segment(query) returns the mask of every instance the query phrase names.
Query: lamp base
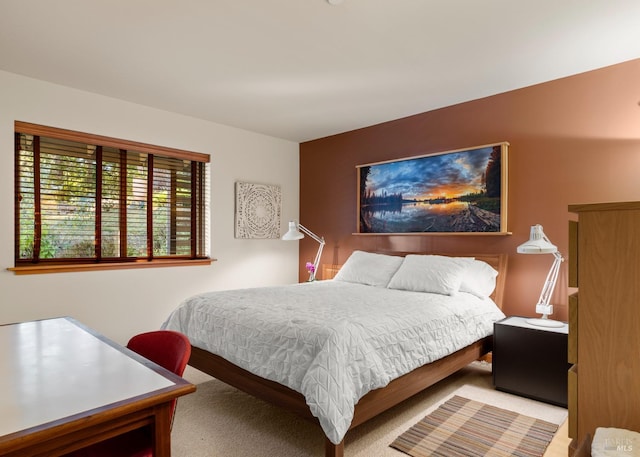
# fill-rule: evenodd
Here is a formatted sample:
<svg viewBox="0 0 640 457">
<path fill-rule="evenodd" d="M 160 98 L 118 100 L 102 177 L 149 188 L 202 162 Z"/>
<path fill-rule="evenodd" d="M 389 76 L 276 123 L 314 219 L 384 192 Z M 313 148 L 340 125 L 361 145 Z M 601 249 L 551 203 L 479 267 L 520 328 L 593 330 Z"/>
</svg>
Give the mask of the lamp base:
<svg viewBox="0 0 640 457">
<path fill-rule="evenodd" d="M 544 327 L 553 328 L 557 328 L 564 327 L 565 323 L 544 317 L 542 318 L 536 318 L 526 319 L 526 323 L 537 326 Z"/>
</svg>

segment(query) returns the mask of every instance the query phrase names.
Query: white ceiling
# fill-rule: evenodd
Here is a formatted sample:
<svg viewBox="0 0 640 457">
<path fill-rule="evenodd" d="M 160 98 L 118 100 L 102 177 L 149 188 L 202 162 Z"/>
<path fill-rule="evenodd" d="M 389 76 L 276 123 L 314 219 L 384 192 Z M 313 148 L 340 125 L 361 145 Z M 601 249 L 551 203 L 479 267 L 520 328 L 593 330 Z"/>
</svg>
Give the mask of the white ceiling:
<svg viewBox="0 0 640 457">
<path fill-rule="evenodd" d="M 335 6 L 321 0 L 0 0 L 0 69 L 120 99 L 300 142 L 330 135 L 610 65 L 640 57 L 640 0 L 346 0 Z"/>
</svg>

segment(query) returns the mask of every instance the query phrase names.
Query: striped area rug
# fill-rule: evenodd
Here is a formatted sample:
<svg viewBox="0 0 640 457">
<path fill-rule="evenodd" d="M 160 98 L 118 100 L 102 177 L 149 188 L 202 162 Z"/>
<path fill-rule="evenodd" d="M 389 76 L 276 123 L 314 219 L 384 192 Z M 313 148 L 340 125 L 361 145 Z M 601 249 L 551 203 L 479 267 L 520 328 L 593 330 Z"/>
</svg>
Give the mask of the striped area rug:
<svg viewBox="0 0 640 457">
<path fill-rule="evenodd" d="M 413 457 L 424 457 L 439 456 L 443 457 L 516 456 L 529 457 L 542 456 L 558 428 L 558 425 L 455 395 L 395 440 L 390 446 Z"/>
</svg>

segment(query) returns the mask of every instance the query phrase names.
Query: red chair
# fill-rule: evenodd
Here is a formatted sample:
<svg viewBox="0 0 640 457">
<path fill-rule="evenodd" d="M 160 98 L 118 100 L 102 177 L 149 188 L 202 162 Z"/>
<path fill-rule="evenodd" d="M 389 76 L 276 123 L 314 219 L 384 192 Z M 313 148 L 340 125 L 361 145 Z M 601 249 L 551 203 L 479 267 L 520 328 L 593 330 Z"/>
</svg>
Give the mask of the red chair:
<svg viewBox="0 0 640 457">
<path fill-rule="evenodd" d="M 126 347 L 177 375 L 182 376 L 190 356 L 191 350 L 190 342 L 186 336 L 178 332 L 166 330 L 160 330 L 137 335 L 131 338 Z M 65 457 L 153 457 L 153 438 L 152 431 L 148 428 L 141 428 L 76 451 L 66 455 Z M 173 420 L 177 400 L 174 400 L 171 407 L 171 416 Z"/>
</svg>

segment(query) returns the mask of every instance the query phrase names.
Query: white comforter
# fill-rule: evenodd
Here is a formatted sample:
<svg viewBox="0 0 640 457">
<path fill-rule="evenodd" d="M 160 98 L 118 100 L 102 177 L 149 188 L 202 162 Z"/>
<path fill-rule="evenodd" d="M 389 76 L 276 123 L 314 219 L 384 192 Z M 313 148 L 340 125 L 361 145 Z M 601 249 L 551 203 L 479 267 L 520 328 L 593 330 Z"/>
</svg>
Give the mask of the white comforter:
<svg viewBox="0 0 640 457">
<path fill-rule="evenodd" d="M 333 280 L 274 287 L 234 290 L 200 294 L 185 300 L 170 316 L 162 327 L 186 333 L 193 345 L 221 356 L 240 367 L 262 377 L 275 381 L 303 394 L 313 415 L 317 417 L 327 437 L 336 445 L 341 442 L 353 418 L 354 406 L 363 395 L 420 366 L 443 357 L 492 333 L 493 322 L 505 316 L 492 301 L 464 293 L 453 296 L 395 290 L 337 281 Z"/>
</svg>

